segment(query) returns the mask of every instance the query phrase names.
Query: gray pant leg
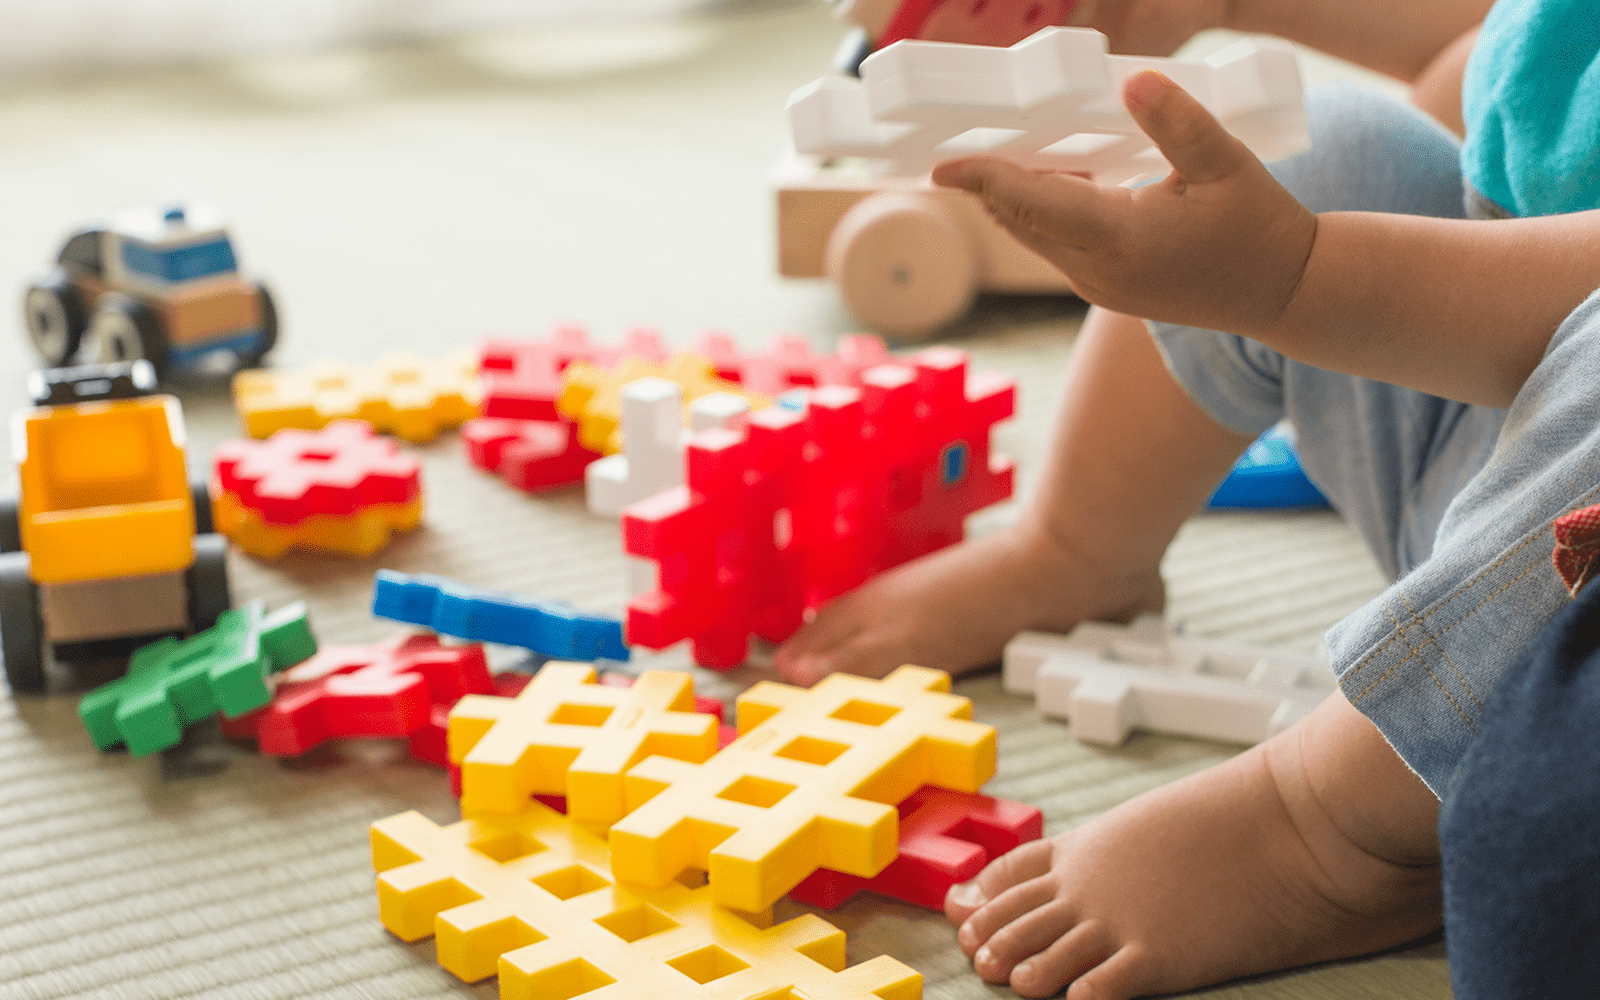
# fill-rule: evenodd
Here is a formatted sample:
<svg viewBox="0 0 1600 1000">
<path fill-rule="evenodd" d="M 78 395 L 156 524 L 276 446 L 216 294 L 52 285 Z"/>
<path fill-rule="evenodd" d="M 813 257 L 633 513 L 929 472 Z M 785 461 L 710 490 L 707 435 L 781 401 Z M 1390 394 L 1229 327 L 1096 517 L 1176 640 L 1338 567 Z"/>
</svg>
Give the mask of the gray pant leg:
<svg viewBox="0 0 1600 1000">
<path fill-rule="evenodd" d="M 1197 402 L 1221 423 L 1245 434 L 1257 434 L 1286 416 L 1297 429 L 1301 461 L 1309 477 L 1364 538 L 1389 579 L 1396 579 L 1427 556 L 1445 506 L 1488 459 L 1504 412 L 1448 401 L 1409 389 L 1335 373 L 1290 360 L 1254 342 L 1229 334 L 1151 323 L 1151 328 L 1172 372 Z M 1340 85 L 1313 92 L 1306 103 L 1313 147 L 1308 152 L 1270 166 L 1275 177 L 1309 209 L 1319 212 L 1349 210 L 1464 218 L 1458 147 L 1452 135 L 1411 107 L 1354 85 Z"/>
</svg>

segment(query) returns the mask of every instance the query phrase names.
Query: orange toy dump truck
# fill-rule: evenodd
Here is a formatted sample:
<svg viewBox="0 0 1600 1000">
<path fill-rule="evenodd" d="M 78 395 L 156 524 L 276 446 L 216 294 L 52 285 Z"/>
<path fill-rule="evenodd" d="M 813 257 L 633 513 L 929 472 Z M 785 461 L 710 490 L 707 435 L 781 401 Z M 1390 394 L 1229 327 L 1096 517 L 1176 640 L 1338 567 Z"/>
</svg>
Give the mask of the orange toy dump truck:
<svg viewBox="0 0 1600 1000">
<path fill-rule="evenodd" d="M 162 635 L 208 629 L 231 603 L 226 568 L 226 539 L 212 532 L 205 486 L 191 487 L 185 475 L 183 415 L 175 397 L 153 394 L 156 378 L 148 361 L 37 372 L 29 384 L 37 406 L 13 414 L 12 437 L 21 485 L 20 497 L 0 504 L 0 644 L 12 691 L 42 691 L 47 652 L 62 660 Z"/>
</svg>

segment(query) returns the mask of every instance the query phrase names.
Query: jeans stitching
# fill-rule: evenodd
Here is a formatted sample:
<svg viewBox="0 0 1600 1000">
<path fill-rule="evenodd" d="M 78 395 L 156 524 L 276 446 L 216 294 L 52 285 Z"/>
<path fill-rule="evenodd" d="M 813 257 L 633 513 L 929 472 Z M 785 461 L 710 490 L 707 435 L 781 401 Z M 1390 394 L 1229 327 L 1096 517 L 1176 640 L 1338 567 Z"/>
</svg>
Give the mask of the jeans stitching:
<svg viewBox="0 0 1600 1000">
<path fill-rule="evenodd" d="M 1441 635 L 1470 618 L 1476 611 L 1537 568 L 1535 563 L 1505 583 L 1500 589 L 1489 595 L 1460 619 L 1440 631 Z M 1409 652 L 1350 700 L 1353 705 L 1389 677 L 1413 655 Z M 1384 645 L 1390 645 L 1395 639 L 1391 638 L 1390 642 Z M 1385 615 L 1389 613 L 1385 607 Z"/>
<path fill-rule="evenodd" d="M 1406 644 L 1410 651 L 1401 662 L 1415 656 L 1438 688 L 1470 730 L 1475 732 L 1476 726 L 1441 682 L 1418 648 L 1407 639 Z M 1404 637 L 1407 630 L 1385 605 L 1383 609 L 1385 615 L 1397 629 L 1400 636 Z"/>
<path fill-rule="evenodd" d="M 1553 525 L 1555 520 L 1588 504 L 1600 491 L 1600 485 L 1596 485 L 1584 492 L 1564 510 L 1550 519 L 1541 530 L 1529 534 L 1518 544 L 1446 597 L 1439 600 L 1431 610 L 1424 612 L 1424 617 L 1435 615 L 1456 599 L 1464 594 L 1532 542 L 1548 533 L 1553 537 Z M 1400 637 L 1392 634 L 1367 655 L 1350 668 L 1341 679 L 1341 684 L 1354 678 L 1364 667 L 1383 654 Z M 1441 635 L 1473 614 L 1478 609 L 1474 607 L 1470 612 L 1438 634 Z M 1393 672 L 1392 667 L 1365 689 L 1363 694 Z M 1502 588 L 1484 600 L 1488 601 L 1506 588 Z M 1511 581 L 1513 583 L 1528 571 L 1524 571 Z M 1404 662 L 1404 657 L 1394 665 Z"/>
<path fill-rule="evenodd" d="M 1476 695 L 1467 679 L 1452 661 L 1448 653 L 1438 641 L 1438 636 L 1429 632 L 1423 617 L 1419 616 L 1411 606 L 1409 600 L 1401 589 L 1397 587 L 1395 592 L 1405 606 L 1407 611 L 1428 639 L 1428 643 L 1435 646 L 1444 662 L 1448 665 L 1481 713 L 1483 701 Z"/>
</svg>

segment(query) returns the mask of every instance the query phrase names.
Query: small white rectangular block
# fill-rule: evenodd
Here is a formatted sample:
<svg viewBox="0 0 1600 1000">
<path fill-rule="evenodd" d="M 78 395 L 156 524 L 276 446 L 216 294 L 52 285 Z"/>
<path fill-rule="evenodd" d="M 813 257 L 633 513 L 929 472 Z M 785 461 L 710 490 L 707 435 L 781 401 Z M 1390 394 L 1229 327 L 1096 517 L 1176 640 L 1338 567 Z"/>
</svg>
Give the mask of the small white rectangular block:
<svg viewBox="0 0 1600 1000">
<path fill-rule="evenodd" d="M 1278 733 L 1306 715 L 1337 688 L 1331 668 L 1318 657 L 1175 636 L 1166 630 L 1158 616 L 1143 616 L 1130 627 L 1086 622 L 1067 636 L 1022 632 L 1007 645 L 1004 656 L 1004 685 L 1010 692 L 1035 694 L 1041 714 L 1068 718 L 1078 739 L 1115 745 L 1123 741 L 1133 727 L 1252 745 Z"/>
</svg>

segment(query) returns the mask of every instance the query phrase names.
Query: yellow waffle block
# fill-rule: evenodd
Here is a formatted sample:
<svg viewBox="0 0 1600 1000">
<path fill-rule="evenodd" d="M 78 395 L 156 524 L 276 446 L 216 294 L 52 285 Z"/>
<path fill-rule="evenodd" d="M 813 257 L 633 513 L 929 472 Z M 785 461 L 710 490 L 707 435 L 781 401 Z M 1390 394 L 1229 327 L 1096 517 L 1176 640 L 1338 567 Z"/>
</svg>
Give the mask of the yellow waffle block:
<svg viewBox="0 0 1600 1000">
<path fill-rule="evenodd" d="M 629 688 L 599 686 L 594 668 L 584 664 L 547 663 L 515 699 L 473 694 L 460 699 L 450 713 L 448 744 L 450 760 L 462 766 L 462 815 L 509 814 L 522 810 L 533 794 L 566 795 L 569 815 L 579 822 L 608 826 L 624 815 L 623 775 L 627 768 L 649 756 L 658 755 L 699 763 L 717 751 L 717 722 L 713 716 L 695 713 L 691 675 L 675 671 L 647 671 Z"/>
<path fill-rule="evenodd" d="M 713 904 L 710 886 L 694 888 L 675 882 L 654 891 L 616 885 L 603 839 L 535 801 L 513 816 L 470 819 L 442 828 L 413 810 L 372 824 L 371 840 L 381 919 L 394 934 L 409 943 L 434 935 L 439 965 L 469 983 L 499 974 L 499 995 L 507 1000 L 917 1000 L 921 997 L 921 975 L 887 955 L 847 968 L 845 933 L 810 913 L 771 927 L 769 915 L 745 917 Z"/>
<path fill-rule="evenodd" d="M 219 491 L 213 486 L 212 512 L 216 529 L 253 556 L 269 560 L 278 559 L 291 548 L 313 549 L 360 557 L 371 555 L 388 544 L 393 534 L 411 531 L 420 525 L 423 514 L 423 499 L 420 493 L 407 503 L 372 504 L 349 516 L 313 515 L 293 525 L 275 525 L 266 522 L 232 493 Z"/>
<path fill-rule="evenodd" d="M 819 867 L 865 877 L 875 876 L 895 858 L 898 830 L 897 805 L 923 784 L 973 793 L 995 772 L 996 740 L 994 728 L 971 721 L 971 701 L 950 694 L 948 673 L 905 665 L 881 681 L 840 674 L 831 675 L 809 690 L 768 682 L 757 684 L 737 700 L 738 739 L 702 765 L 654 756 L 629 769 L 623 785 L 629 814 L 610 829 L 614 869 L 620 881 L 651 887 L 665 886 L 687 868 L 707 871 L 718 904 L 750 912 L 764 910 Z"/>
<path fill-rule="evenodd" d="M 765 397 L 745 392 L 739 384 L 716 377 L 712 361 L 700 355 L 680 354 L 672 357 L 664 365 L 640 358 L 628 358 L 612 369 L 581 361 L 572 363 L 562 372 L 562 390 L 556 401 L 556 409 L 562 417 L 579 425 L 578 440 L 583 447 L 605 454 L 619 453 L 622 447 L 621 416 L 623 387 L 639 378 L 658 377 L 676 383 L 682 388 L 685 415 L 695 400 L 715 392 L 726 392 L 741 396 L 748 401 L 752 410 L 763 408 L 769 402 Z"/>
<path fill-rule="evenodd" d="M 367 420 L 376 430 L 421 444 L 432 440 L 443 430 L 453 428 L 478 414 L 481 395 L 477 379 L 477 358 L 470 350 L 443 359 L 423 360 L 407 355 L 394 355 L 369 366 L 352 366 L 339 362 L 324 362 L 301 371 L 244 370 L 235 375 L 233 385 L 235 405 L 247 434 L 264 439 L 285 428 L 315 430 L 341 418 Z"/>
</svg>

